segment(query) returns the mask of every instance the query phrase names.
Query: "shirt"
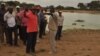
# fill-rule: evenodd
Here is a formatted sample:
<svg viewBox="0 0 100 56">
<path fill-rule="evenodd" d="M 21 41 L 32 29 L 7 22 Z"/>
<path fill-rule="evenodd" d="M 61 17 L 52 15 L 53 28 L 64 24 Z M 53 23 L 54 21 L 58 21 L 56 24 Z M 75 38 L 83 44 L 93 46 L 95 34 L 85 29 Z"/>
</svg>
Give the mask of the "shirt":
<svg viewBox="0 0 100 56">
<path fill-rule="evenodd" d="M 58 16 L 58 26 L 63 26 L 64 17 L 62 16 Z"/>
<path fill-rule="evenodd" d="M 26 15 L 28 18 L 27 27 L 27 31 L 28 33 L 33 32 L 38 32 L 38 20 L 37 15 L 33 14 L 32 11 L 28 11 Z"/>
<path fill-rule="evenodd" d="M 39 24 L 43 23 L 45 21 L 45 17 L 43 13 L 43 12 L 40 11 L 38 14 Z"/>
<path fill-rule="evenodd" d="M 27 26 L 28 17 L 27 19 L 24 15 L 24 10 L 22 10 L 21 12 L 20 10 L 19 16 L 21 19 L 21 26 Z"/>
<path fill-rule="evenodd" d="M 21 25 L 21 19 L 20 12 L 16 12 L 16 21 L 17 25 Z"/>
<path fill-rule="evenodd" d="M 49 30 L 56 31 L 58 26 L 58 21 L 57 14 L 55 13 L 53 13 L 53 16 L 50 16 L 48 26 Z"/>
<path fill-rule="evenodd" d="M 15 13 L 10 14 L 8 11 L 7 13 L 5 13 L 4 17 L 4 21 L 6 21 L 9 28 L 10 27 L 14 27 L 16 24 L 15 17 Z"/>
<path fill-rule="evenodd" d="M 0 24 L 3 24 L 4 26 L 4 15 L 6 12 L 7 11 L 0 8 Z"/>
</svg>

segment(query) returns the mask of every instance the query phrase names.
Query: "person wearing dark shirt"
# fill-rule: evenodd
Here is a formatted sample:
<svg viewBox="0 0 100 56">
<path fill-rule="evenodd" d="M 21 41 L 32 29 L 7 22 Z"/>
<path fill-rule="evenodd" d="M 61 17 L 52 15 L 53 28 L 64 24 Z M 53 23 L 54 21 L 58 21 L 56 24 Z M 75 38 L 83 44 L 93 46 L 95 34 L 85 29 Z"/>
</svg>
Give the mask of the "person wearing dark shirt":
<svg viewBox="0 0 100 56">
<path fill-rule="evenodd" d="M 4 21 L 4 14 L 6 13 L 5 4 L 3 3 L 1 4 L 0 13 L 0 43 L 4 43 L 4 32 L 6 31 L 5 26 L 6 25 Z M 6 34 L 5 33 L 5 35 L 6 35 Z"/>
<path fill-rule="evenodd" d="M 43 34 L 45 26 L 45 17 L 43 12 L 40 8 L 39 14 L 38 12 L 39 24 L 39 38 L 42 39 L 43 38 Z"/>
</svg>

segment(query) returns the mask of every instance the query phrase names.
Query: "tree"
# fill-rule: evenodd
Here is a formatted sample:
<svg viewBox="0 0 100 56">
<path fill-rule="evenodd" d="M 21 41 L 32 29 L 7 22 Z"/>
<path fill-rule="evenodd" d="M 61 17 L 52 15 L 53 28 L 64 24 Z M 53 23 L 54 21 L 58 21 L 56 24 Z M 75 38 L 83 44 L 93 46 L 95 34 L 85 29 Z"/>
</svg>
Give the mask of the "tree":
<svg viewBox="0 0 100 56">
<path fill-rule="evenodd" d="M 7 1 L 6 4 L 10 6 L 16 6 L 16 4 L 12 1 Z"/>
<path fill-rule="evenodd" d="M 56 7 L 56 9 L 60 9 L 60 10 L 64 9 L 64 7 L 60 5 Z"/>
<path fill-rule="evenodd" d="M 93 1 L 87 4 L 87 6 L 88 8 L 93 10 L 98 9 L 100 8 L 100 1 Z"/>
<path fill-rule="evenodd" d="M 77 5 L 79 8 L 80 9 L 86 9 L 87 8 L 85 4 L 84 3 L 80 3 Z"/>
<path fill-rule="evenodd" d="M 19 1 L 18 1 L 14 1 L 14 2 L 16 6 L 21 4 L 20 3 Z"/>
<path fill-rule="evenodd" d="M 28 4 L 24 2 L 19 5 L 22 7 L 26 7 L 30 8 L 36 4 L 29 3 L 31 4 Z"/>
<path fill-rule="evenodd" d="M 51 6 L 47 6 L 50 8 L 56 8 L 52 5 L 49 5 Z"/>
<path fill-rule="evenodd" d="M 2 2 L 3 1 L 0 1 L 0 5 Z"/>
<path fill-rule="evenodd" d="M 30 8 L 35 5 L 33 4 L 28 4 L 26 5 Z"/>
<path fill-rule="evenodd" d="M 22 7 L 28 6 L 27 5 L 27 3 L 24 2 L 19 5 Z"/>
<path fill-rule="evenodd" d="M 65 10 L 76 10 L 76 8 L 72 7 L 65 7 Z"/>
</svg>

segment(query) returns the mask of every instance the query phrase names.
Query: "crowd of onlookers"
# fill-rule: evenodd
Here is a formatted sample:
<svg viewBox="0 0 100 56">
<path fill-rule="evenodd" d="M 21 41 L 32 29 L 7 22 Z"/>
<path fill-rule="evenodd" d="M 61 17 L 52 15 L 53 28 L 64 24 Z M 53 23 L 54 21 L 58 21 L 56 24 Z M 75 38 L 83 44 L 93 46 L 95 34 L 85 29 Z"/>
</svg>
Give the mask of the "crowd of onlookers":
<svg viewBox="0 0 100 56">
<path fill-rule="evenodd" d="M 52 7 L 50 7 L 49 12 L 45 9 L 39 6 L 34 6 L 30 8 L 26 7 L 28 6 L 19 7 L 21 6 L 16 6 L 16 8 L 12 6 L 8 6 L 6 9 L 5 3 L 2 3 L 0 7 L 0 46 L 2 46 L 2 45 L 5 41 L 6 40 L 6 44 L 12 46 L 19 46 L 18 41 L 19 39 L 22 40 L 23 43 L 26 47 L 26 53 L 35 53 L 35 48 L 37 40 L 37 37 L 39 37 L 39 39 L 42 39 L 44 34 L 45 36 L 46 34 L 46 27 L 48 23 L 49 34 L 49 38 L 51 46 L 51 50 L 53 54 L 54 53 L 56 52 L 56 41 L 54 40 L 59 40 L 61 39 L 61 35 L 63 24 L 64 18 L 62 14 L 62 11 L 58 11 L 58 15 L 56 12 L 55 14 L 55 9 Z M 51 16 L 48 19 L 47 15 Z M 48 21 L 49 19 L 49 23 Z M 5 36 L 4 34 L 5 32 Z M 5 38 L 6 36 L 6 39 Z"/>
</svg>

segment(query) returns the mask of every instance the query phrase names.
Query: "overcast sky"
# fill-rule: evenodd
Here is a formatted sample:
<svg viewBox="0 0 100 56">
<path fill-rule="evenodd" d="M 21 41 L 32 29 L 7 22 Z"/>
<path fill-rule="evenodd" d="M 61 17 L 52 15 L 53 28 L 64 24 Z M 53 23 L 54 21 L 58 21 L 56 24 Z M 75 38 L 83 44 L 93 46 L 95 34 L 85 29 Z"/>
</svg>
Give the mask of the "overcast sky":
<svg viewBox="0 0 100 56">
<path fill-rule="evenodd" d="M 35 3 L 35 4 L 39 4 L 43 6 L 55 5 L 56 7 L 57 5 L 63 5 L 63 6 L 74 6 L 75 8 L 79 2 L 87 3 L 93 0 L 16 0 L 16 1 L 20 1 L 20 2 Z M 9 1 L 9 0 L 3 0 L 3 1 Z M 15 0 L 12 0 L 15 1 Z M 11 1 L 11 0 L 10 1 Z"/>
</svg>

